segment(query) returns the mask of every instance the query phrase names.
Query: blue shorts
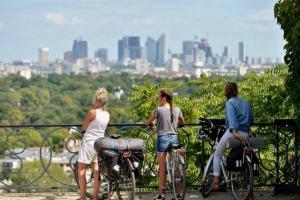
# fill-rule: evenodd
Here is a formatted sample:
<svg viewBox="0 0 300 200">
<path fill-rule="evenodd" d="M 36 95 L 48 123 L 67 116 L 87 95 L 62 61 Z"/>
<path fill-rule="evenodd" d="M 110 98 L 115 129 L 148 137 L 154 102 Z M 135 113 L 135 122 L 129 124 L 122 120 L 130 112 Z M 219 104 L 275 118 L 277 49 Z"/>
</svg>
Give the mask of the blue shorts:
<svg viewBox="0 0 300 200">
<path fill-rule="evenodd" d="M 158 136 L 156 150 L 157 153 L 167 152 L 168 151 L 168 147 L 170 143 L 174 143 L 178 144 L 179 143 L 178 136 L 177 134 L 171 134 L 167 135 L 162 135 Z"/>
</svg>

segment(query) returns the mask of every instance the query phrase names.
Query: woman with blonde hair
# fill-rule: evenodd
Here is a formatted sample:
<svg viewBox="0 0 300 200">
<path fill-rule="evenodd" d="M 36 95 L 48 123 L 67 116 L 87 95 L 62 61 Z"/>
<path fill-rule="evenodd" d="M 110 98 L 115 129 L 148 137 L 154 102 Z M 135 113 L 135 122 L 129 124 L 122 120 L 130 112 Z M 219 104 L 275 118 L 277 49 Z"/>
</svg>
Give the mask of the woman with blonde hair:
<svg viewBox="0 0 300 200">
<path fill-rule="evenodd" d="M 99 88 L 95 93 L 93 97 L 93 107 L 88 113 L 83 123 L 82 127 L 82 131 L 84 134 L 78 158 L 78 175 L 80 190 L 80 200 L 86 200 L 86 175 L 85 177 L 87 166 L 92 163 L 92 168 L 94 175 L 94 191 L 93 198 L 94 200 L 98 199 L 98 192 L 100 188 L 100 182 L 101 184 L 99 165 L 98 167 L 97 153 L 94 148 L 94 144 L 96 139 L 104 137 L 105 131 L 110 120 L 110 114 L 106 111 L 104 107 L 107 101 L 108 97 L 107 92 L 105 88 Z"/>
</svg>

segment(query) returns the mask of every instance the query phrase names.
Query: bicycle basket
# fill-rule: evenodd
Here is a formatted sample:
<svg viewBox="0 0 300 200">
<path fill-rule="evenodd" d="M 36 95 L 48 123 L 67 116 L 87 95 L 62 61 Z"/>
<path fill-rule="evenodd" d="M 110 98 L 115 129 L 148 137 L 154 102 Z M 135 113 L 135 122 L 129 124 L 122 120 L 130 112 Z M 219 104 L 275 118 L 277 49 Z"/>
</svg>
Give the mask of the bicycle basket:
<svg viewBox="0 0 300 200">
<path fill-rule="evenodd" d="M 231 171 L 238 172 L 242 170 L 243 164 L 243 148 L 237 148 L 235 149 L 231 149 L 230 153 L 229 154 L 226 159 L 226 170 Z"/>
</svg>

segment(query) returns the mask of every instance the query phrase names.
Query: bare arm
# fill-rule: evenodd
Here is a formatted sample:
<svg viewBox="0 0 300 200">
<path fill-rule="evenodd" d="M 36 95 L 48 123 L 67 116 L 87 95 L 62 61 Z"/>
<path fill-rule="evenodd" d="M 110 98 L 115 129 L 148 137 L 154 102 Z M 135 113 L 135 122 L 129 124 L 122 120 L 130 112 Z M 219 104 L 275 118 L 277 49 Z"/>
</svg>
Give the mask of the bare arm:
<svg viewBox="0 0 300 200">
<path fill-rule="evenodd" d="M 235 129 L 232 129 L 232 131 L 233 137 L 240 141 L 242 143 L 244 139 L 242 136 L 237 133 L 237 129 L 233 128 Z"/>
<path fill-rule="evenodd" d="M 185 124 L 185 120 L 183 116 L 180 116 L 178 122 L 178 127 L 183 127 Z"/>
<path fill-rule="evenodd" d="M 156 117 L 153 113 L 148 120 L 147 118 L 146 122 L 145 120 L 145 125 L 149 125 L 153 124 L 153 123 L 156 118 Z"/>
<path fill-rule="evenodd" d="M 90 122 L 94 120 L 96 116 L 96 114 L 95 110 L 90 110 L 86 116 L 86 117 L 83 123 L 82 127 L 82 131 L 85 132 L 90 123 Z"/>
</svg>

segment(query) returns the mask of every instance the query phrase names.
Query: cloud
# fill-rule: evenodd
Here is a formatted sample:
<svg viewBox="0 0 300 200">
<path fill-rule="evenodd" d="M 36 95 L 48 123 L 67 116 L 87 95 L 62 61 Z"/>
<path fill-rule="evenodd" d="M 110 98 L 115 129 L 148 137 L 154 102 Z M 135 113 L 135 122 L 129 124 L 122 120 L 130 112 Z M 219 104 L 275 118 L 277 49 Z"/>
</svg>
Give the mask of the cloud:
<svg viewBox="0 0 300 200">
<path fill-rule="evenodd" d="M 146 26 L 155 24 L 154 23 L 154 20 L 151 18 L 143 18 L 137 19 L 138 18 L 132 20 L 133 25 L 134 24 L 137 25 L 142 25 Z"/>
<path fill-rule="evenodd" d="M 69 18 L 65 17 L 65 15 L 61 13 L 56 13 L 50 12 L 45 15 L 46 20 L 51 23 L 57 25 L 66 25 L 68 24 L 73 25 L 80 24 L 84 21 L 82 19 L 75 17 L 73 17 Z"/>
<path fill-rule="evenodd" d="M 260 11 L 251 15 L 250 18 L 251 20 L 258 21 L 270 21 L 274 20 L 274 15 L 273 10 L 262 10 L 264 11 Z"/>
</svg>

